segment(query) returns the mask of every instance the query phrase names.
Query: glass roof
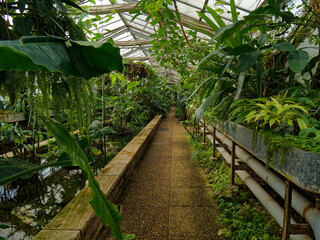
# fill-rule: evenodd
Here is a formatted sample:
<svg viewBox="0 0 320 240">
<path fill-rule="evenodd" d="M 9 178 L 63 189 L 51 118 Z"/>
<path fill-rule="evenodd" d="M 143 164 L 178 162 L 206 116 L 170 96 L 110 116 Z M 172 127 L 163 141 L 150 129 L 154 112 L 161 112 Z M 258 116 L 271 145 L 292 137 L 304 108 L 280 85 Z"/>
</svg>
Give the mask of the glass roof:
<svg viewBox="0 0 320 240">
<path fill-rule="evenodd" d="M 112 5 L 109 0 L 97 0 L 95 5 L 87 1 L 83 1 L 79 4 L 87 8 L 90 14 L 86 18 L 90 18 L 96 15 L 102 16 L 102 20 L 112 19 L 102 24 L 102 26 L 96 27 L 92 26 L 90 30 L 94 33 L 99 33 L 103 35 L 102 41 L 106 41 L 111 38 L 115 41 L 115 44 L 127 41 L 126 45 L 121 44 L 120 48 L 122 57 L 140 60 L 142 59 L 150 63 L 151 65 L 155 66 L 158 64 L 150 56 L 149 45 L 147 40 L 151 40 L 150 35 L 154 33 L 158 26 L 152 26 L 150 20 L 146 21 L 147 15 L 140 15 L 131 22 L 131 20 L 134 15 L 128 13 L 138 1 L 136 0 L 117 0 Z M 200 18 L 197 12 L 201 11 L 205 13 L 207 12 L 203 5 L 207 5 L 218 12 L 226 24 L 230 24 L 231 22 L 230 0 L 176 0 L 179 12 L 181 16 L 187 18 L 189 24 L 199 24 L 211 30 L 210 26 Z M 242 18 L 251 11 L 264 4 L 268 1 L 265 0 L 234 0 L 239 14 L 238 18 Z M 197 36 L 201 38 L 207 38 L 209 37 L 199 32 L 197 32 Z M 142 40 L 146 41 L 143 43 L 137 44 L 137 42 Z M 188 30 L 188 24 L 185 24 L 185 29 Z M 206 15 L 213 21 L 210 14 Z M 88 34 L 90 38 L 94 34 Z M 292 2 L 300 1 L 298 0 L 293 0 Z M 173 10 L 175 8 L 171 6 Z"/>
</svg>

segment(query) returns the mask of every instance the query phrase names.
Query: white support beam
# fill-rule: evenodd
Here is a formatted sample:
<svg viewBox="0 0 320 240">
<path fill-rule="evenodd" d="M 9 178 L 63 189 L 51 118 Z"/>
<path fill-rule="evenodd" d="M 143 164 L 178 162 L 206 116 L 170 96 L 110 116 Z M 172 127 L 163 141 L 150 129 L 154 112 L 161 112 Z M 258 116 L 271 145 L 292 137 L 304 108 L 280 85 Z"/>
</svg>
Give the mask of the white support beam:
<svg viewBox="0 0 320 240">
<path fill-rule="evenodd" d="M 150 43 L 152 39 L 148 40 L 143 40 L 127 41 L 115 41 L 114 45 L 117 46 L 137 46 L 146 45 L 150 44 Z"/>
<path fill-rule="evenodd" d="M 104 5 L 100 5 L 90 6 L 88 10 L 87 10 L 89 14 L 94 15 L 100 15 L 112 13 L 114 11 L 118 13 L 127 12 L 133 10 L 136 4 L 135 3 L 131 4 L 130 3 L 126 3 L 124 4 L 120 4 Z"/>
<path fill-rule="evenodd" d="M 125 57 L 124 59 L 129 59 L 133 61 L 143 61 L 150 60 L 150 57 L 126 57 L 128 58 Z"/>
</svg>

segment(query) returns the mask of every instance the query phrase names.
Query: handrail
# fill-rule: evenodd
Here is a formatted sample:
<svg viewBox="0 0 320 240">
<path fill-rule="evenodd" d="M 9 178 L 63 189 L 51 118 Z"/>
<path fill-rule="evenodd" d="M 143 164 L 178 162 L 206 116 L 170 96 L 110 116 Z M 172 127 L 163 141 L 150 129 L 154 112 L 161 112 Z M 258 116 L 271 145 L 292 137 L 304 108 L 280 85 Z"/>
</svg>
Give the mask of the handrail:
<svg viewBox="0 0 320 240">
<path fill-rule="evenodd" d="M 208 137 L 212 144 L 218 146 L 216 148 L 225 159 L 228 164 L 232 165 L 232 159 L 235 165 L 239 165 L 240 162 L 249 167 L 283 198 L 285 199 L 289 196 L 286 193 L 286 186 L 285 181 L 269 170 L 258 160 L 251 154 L 239 146 L 235 144 L 235 142 L 226 135 L 216 129 L 216 128 L 203 124 L 209 131 L 205 130 L 201 127 L 205 137 Z M 267 193 L 255 181 L 247 172 L 244 167 L 239 167 L 235 166 L 233 171 L 240 177 L 253 193 L 266 208 L 275 219 L 280 226 L 290 228 L 284 224 L 286 216 L 286 211 L 290 211 L 290 209 L 284 209 Z M 320 209 L 315 208 L 313 204 L 294 189 L 292 191 L 292 206 L 310 225 L 313 231 L 316 240 L 320 240 Z M 308 230 L 308 226 L 296 224 L 292 219 L 291 221 L 291 228 L 297 232 L 304 233 Z M 297 235 L 289 235 L 293 239 L 311 239 L 309 236 L 301 234 Z M 228 148 L 231 153 L 227 152 L 225 148 Z M 290 229 L 284 229 L 283 231 L 289 231 Z M 200 123 L 204 123 L 203 119 Z M 238 159 L 234 159 L 236 155 Z M 287 178 L 286 182 L 290 182 Z"/>
</svg>

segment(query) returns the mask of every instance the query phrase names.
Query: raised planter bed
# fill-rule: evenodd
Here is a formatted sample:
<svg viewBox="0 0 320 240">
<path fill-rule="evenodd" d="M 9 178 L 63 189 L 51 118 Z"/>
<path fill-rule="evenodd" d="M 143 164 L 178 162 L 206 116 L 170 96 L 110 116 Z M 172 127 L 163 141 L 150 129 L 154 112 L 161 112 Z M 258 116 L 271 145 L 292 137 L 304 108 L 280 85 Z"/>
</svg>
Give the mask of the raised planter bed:
<svg viewBox="0 0 320 240">
<path fill-rule="evenodd" d="M 8 123 L 12 123 L 17 122 L 24 121 L 28 120 L 24 113 L 8 113 L 4 112 L 0 114 L 0 121 L 6 122 Z M 49 110 L 49 116 L 54 116 L 54 112 L 53 110 Z"/>
<path fill-rule="evenodd" d="M 287 178 L 304 190 L 316 193 L 320 193 L 320 154 L 318 153 L 304 151 L 296 148 L 292 148 L 285 151 L 285 155 L 280 152 L 274 152 L 272 155 L 273 159 L 271 167 L 279 173 Z M 267 164 L 267 153 L 266 155 L 267 146 L 265 137 L 261 134 L 240 125 L 233 127 L 233 123 L 229 122 L 224 124 L 216 124 L 216 129 L 225 134 L 236 143 L 247 150 L 253 155 Z"/>
</svg>

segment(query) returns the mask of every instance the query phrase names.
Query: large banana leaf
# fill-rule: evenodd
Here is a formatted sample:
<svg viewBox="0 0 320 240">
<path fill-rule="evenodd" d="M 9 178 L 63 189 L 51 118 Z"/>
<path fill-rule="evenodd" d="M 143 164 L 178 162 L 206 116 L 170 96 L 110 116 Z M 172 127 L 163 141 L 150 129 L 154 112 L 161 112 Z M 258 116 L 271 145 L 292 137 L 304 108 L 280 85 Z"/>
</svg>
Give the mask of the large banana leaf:
<svg viewBox="0 0 320 240">
<path fill-rule="evenodd" d="M 48 72 L 60 72 L 68 76 L 84 77 L 88 79 L 114 70 L 123 71 L 122 58 L 120 55 L 120 49 L 114 46 L 110 43 L 105 43 L 78 41 L 66 41 L 63 39 L 55 37 L 23 37 L 19 40 L 0 41 L 0 70 L 13 71 L 20 70 L 29 71 L 42 70 Z"/>
<path fill-rule="evenodd" d="M 72 161 L 73 165 L 79 166 L 86 174 L 91 191 L 90 196 L 90 203 L 95 212 L 97 216 L 101 218 L 104 225 L 111 227 L 113 236 L 118 240 L 125 240 L 133 239 L 136 237 L 131 234 L 120 234 L 120 228 L 119 223 L 121 222 L 122 218 L 116 206 L 109 202 L 104 194 L 100 188 L 99 183 L 95 179 L 94 173 L 93 173 L 89 164 L 88 159 L 86 155 L 82 150 L 76 139 L 69 134 L 68 130 L 59 123 L 53 120 L 51 120 L 46 123 L 47 130 L 52 133 L 56 139 L 60 149 L 67 153 Z"/>
<path fill-rule="evenodd" d="M 71 165 L 71 160 L 52 162 L 54 163 L 50 163 L 39 165 L 35 164 L 22 160 L 10 158 L 0 158 L 0 185 L 3 185 L 8 183 L 19 178 L 27 178 L 33 176 L 31 175 L 42 170 L 49 167 L 66 166 Z"/>
<path fill-rule="evenodd" d="M 206 111 L 210 108 L 214 101 L 219 97 L 222 92 L 222 91 L 215 93 L 210 96 L 206 99 L 204 101 L 196 111 L 194 117 L 196 124 L 198 124 Z"/>
</svg>

